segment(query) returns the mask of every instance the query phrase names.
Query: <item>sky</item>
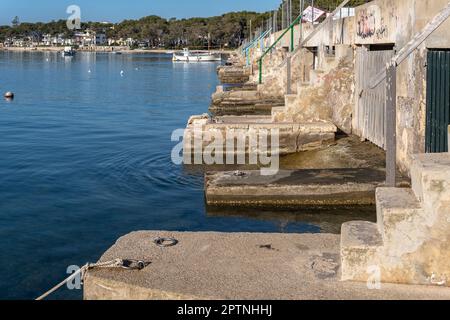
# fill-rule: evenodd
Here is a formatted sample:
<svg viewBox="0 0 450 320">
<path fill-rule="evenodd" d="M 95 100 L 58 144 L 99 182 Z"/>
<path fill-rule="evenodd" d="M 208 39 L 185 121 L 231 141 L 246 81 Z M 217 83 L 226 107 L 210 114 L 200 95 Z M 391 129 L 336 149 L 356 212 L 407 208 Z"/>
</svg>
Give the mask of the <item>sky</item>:
<svg viewBox="0 0 450 320">
<path fill-rule="evenodd" d="M 68 1 L 64 0 L 0 0 L 0 25 L 9 25 L 15 16 L 18 16 L 21 22 L 47 22 L 52 20 L 67 19 L 69 15 L 66 12 L 67 7 L 71 5 L 78 5 L 81 10 L 81 21 L 117 22 L 127 19 L 134 19 L 153 14 L 167 18 L 205 17 L 219 15 L 227 12 L 244 10 L 262 12 L 275 9 L 282 0 L 72 0 Z"/>
</svg>

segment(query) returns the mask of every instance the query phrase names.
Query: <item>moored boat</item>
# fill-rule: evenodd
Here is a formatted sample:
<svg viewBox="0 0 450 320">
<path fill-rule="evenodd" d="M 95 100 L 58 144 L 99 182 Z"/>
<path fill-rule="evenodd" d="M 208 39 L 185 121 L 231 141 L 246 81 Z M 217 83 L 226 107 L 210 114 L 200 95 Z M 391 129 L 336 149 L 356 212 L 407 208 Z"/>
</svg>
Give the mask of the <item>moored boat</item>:
<svg viewBox="0 0 450 320">
<path fill-rule="evenodd" d="M 76 52 L 75 51 L 72 47 L 68 46 L 69 47 L 65 47 L 62 53 L 62 56 L 65 57 L 72 57 L 74 56 Z"/>
<path fill-rule="evenodd" d="M 194 51 L 190 51 L 190 50 L 186 48 L 181 52 L 174 52 L 173 55 L 173 61 L 192 62 L 210 62 L 221 61 L 222 59 L 221 54 L 212 53 L 210 52 Z"/>
</svg>

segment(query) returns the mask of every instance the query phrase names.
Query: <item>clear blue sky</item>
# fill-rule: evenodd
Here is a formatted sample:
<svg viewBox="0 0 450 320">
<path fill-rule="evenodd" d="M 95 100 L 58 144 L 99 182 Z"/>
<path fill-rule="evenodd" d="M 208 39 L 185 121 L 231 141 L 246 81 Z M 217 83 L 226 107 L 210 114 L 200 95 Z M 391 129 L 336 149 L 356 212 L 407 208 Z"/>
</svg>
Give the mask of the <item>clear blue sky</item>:
<svg viewBox="0 0 450 320">
<path fill-rule="evenodd" d="M 15 15 L 19 16 L 21 22 L 34 22 L 39 21 L 46 22 L 52 20 L 67 19 L 66 8 L 70 5 L 74 4 L 81 7 L 82 21 L 107 21 L 116 22 L 126 19 L 132 19 L 154 14 L 167 18 L 174 17 L 180 18 L 191 17 L 204 17 L 218 15 L 228 12 L 245 10 L 262 12 L 276 8 L 281 0 L 72 0 L 68 1 L 64 0 L 0 0 L 0 25 L 10 24 Z"/>
</svg>

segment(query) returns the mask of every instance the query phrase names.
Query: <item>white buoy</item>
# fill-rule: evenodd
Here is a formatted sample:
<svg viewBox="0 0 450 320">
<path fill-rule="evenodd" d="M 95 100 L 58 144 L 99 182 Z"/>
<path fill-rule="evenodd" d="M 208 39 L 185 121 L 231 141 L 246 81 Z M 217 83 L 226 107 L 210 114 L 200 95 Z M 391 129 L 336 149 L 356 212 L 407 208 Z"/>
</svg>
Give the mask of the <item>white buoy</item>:
<svg viewBox="0 0 450 320">
<path fill-rule="evenodd" d="M 124 72 L 125 71 L 121 70 L 120 74 L 123 78 L 124 74 Z"/>
<path fill-rule="evenodd" d="M 4 96 L 6 99 L 13 99 L 14 97 L 14 93 L 9 91 L 5 93 Z"/>
<path fill-rule="evenodd" d="M 88 73 L 91 73 L 91 70 L 89 68 Z"/>
</svg>

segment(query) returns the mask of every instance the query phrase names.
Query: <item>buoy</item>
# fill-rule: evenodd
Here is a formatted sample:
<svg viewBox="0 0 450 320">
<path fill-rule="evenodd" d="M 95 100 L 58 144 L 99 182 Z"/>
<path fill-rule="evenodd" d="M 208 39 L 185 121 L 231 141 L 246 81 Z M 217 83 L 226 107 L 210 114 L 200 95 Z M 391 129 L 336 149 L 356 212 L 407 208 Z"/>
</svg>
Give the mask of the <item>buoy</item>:
<svg viewBox="0 0 450 320">
<path fill-rule="evenodd" d="M 6 92 L 4 95 L 5 98 L 8 99 L 13 99 L 14 97 L 14 93 L 10 92 Z"/>
<path fill-rule="evenodd" d="M 120 73 L 120 74 L 123 78 L 124 75 L 124 73 L 123 69 Z"/>
</svg>

